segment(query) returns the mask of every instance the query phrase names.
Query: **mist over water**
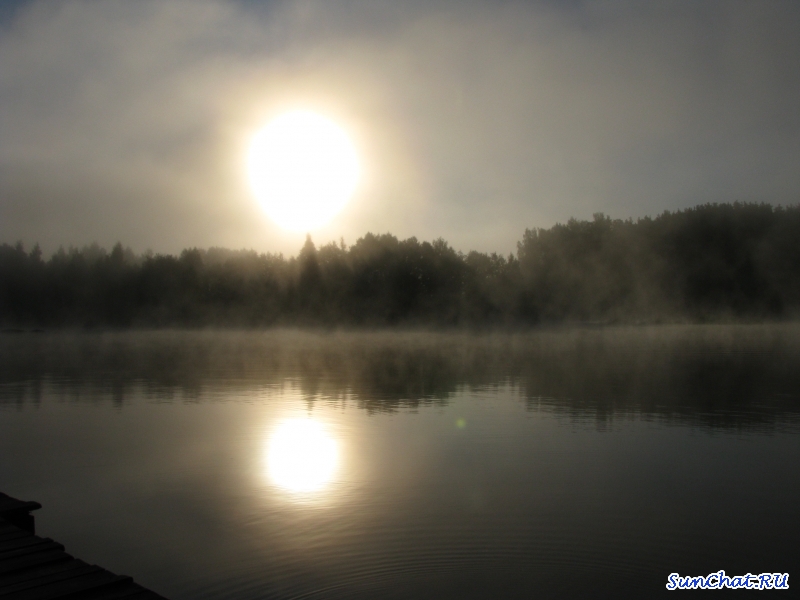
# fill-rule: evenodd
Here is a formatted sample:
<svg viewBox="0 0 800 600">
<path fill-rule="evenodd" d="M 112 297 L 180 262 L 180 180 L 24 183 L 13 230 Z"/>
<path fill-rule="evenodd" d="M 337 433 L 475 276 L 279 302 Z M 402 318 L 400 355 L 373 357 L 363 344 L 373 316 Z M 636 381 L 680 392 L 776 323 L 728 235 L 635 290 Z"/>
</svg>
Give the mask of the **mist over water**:
<svg viewBox="0 0 800 600">
<path fill-rule="evenodd" d="M 251 393 L 279 390 L 288 385 L 310 406 L 343 403 L 373 412 L 389 412 L 424 406 L 444 406 L 463 393 L 491 393 L 501 388 L 513 390 L 530 410 L 545 410 L 602 423 L 615 417 L 638 416 L 690 422 L 713 427 L 789 426 L 800 414 L 797 398 L 800 387 L 800 325 L 791 324 L 684 326 L 555 328 L 531 333 L 327 332 L 292 330 L 262 332 L 176 331 L 105 333 L 6 334 L 0 337 L 0 377 L 4 390 L 2 403 L 39 403 L 47 390 L 66 401 L 108 401 L 119 407 L 142 398 L 155 401 L 218 401 L 231 391 Z"/>
<path fill-rule="evenodd" d="M 232 332 L 228 331 L 4 334 L 0 336 L 0 478 L 5 493 L 42 502 L 37 533 L 56 539 L 80 558 L 126 574 L 169 598 L 528 598 L 532 595 L 653 596 L 665 592 L 667 574 L 790 572 L 798 560 L 800 481 L 793 469 L 800 457 L 800 325 L 547 328 L 528 334 L 306 331 Z"/>
</svg>

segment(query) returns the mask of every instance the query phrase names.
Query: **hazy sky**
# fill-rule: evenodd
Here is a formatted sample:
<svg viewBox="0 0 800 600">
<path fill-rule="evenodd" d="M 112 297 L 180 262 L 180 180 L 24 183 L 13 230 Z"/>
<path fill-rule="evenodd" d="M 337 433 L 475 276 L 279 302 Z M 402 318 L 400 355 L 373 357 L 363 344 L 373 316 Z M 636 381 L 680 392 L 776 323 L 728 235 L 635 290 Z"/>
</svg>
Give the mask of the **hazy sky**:
<svg viewBox="0 0 800 600">
<path fill-rule="evenodd" d="M 284 233 L 269 221 L 249 190 L 244 166 L 247 145 L 254 131 L 283 110 L 300 107 L 327 114 L 351 134 L 363 163 L 364 176 L 355 198 L 333 222 L 312 234 L 318 244 L 341 237 L 350 244 L 368 231 L 430 239 L 442 236 L 459 250 L 513 251 L 524 230 L 602 211 L 614 217 L 638 217 L 708 202 L 748 200 L 790 205 L 800 201 L 800 1 L 753 0 L 480 2 L 476 1 L 369 1 L 62 0 L 0 3 L 0 242 L 39 242 L 47 253 L 61 246 L 121 242 L 138 251 L 174 252 L 189 246 L 226 246 L 296 254 L 304 235 Z"/>
</svg>

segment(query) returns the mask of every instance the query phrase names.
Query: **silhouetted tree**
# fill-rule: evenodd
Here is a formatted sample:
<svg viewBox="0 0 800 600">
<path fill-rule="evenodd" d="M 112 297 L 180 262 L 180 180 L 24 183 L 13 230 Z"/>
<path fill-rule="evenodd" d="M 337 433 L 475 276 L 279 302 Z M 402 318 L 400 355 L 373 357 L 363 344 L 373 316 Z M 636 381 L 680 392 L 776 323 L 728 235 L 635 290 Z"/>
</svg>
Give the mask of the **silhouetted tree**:
<svg viewBox="0 0 800 600">
<path fill-rule="evenodd" d="M 552 227 L 525 230 L 514 257 L 474 252 L 459 254 L 442 239 L 426 242 L 370 232 L 348 247 L 342 241 L 317 248 L 309 236 L 296 258 L 246 251 L 186 249 L 178 256 L 146 254 L 138 256 L 118 243 L 108 252 L 95 244 L 81 248 L 60 249 L 45 262 L 38 244 L 28 253 L 21 243 L 0 245 L 0 323 L 5 327 L 63 327 L 266 326 L 278 324 L 473 326 L 524 326 L 538 323 L 793 318 L 800 309 L 800 208 L 736 203 L 707 205 L 637 220 L 614 220 L 598 212 L 591 221 L 570 220 Z"/>
</svg>

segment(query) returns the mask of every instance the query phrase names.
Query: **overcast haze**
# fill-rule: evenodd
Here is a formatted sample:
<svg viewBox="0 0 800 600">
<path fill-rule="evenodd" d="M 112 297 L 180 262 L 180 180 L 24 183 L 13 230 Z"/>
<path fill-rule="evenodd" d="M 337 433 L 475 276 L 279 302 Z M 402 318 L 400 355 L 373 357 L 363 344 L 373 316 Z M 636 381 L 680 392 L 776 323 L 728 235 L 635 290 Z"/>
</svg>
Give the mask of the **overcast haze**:
<svg viewBox="0 0 800 600">
<path fill-rule="evenodd" d="M 547 227 L 571 217 L 588 218 L 598 210 L 615 217 L 638 217 L 705 203 L 743 200 L 795 205 L 800 199 L 800 3 L 792 1 L 580 2 L 224 2 L 204 0 L 7 2 L 0 9 L 0 242 L 40 243 L 46 252 L 70 245 L 123 243 L 138 251 L 175 252 L 187 246 L 220 246 L 296 254 L 304 235 L 284 233 L 268 220 L 248 189 L 243 160 L 253 131 L 281 110 L 302 107 L 319 111 L 340 123 L 353 137 L 365 174 L 355 198 L 333 222 L 312 234 L 318 244 L 343 237 L 349 244 L 368 231 L 430 239 L 442 236 L 458 250 L 512 251 L 526 227 Z"/>
</svg>

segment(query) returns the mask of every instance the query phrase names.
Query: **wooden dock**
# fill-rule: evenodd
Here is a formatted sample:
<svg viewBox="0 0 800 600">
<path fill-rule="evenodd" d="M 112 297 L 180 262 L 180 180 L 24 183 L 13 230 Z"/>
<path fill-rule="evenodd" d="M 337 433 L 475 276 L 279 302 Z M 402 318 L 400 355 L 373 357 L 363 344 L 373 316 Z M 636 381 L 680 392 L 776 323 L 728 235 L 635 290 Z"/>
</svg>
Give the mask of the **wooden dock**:
<svg viewBox="0 0 800 600">
<path fill-rule="evenodd" d="M 0 492 L 0 600 L 165 600 L 163 597 L 137 584 L 129 577 L 114 574 L 98 566 L 88 564 L 71 556 L 64 551 L 64 546 L 48 538 L 42 538 L 35 535 L 35 523 L 31 511 L 41 508 L 40 503 L 17 500 Z"/>
</svg>

